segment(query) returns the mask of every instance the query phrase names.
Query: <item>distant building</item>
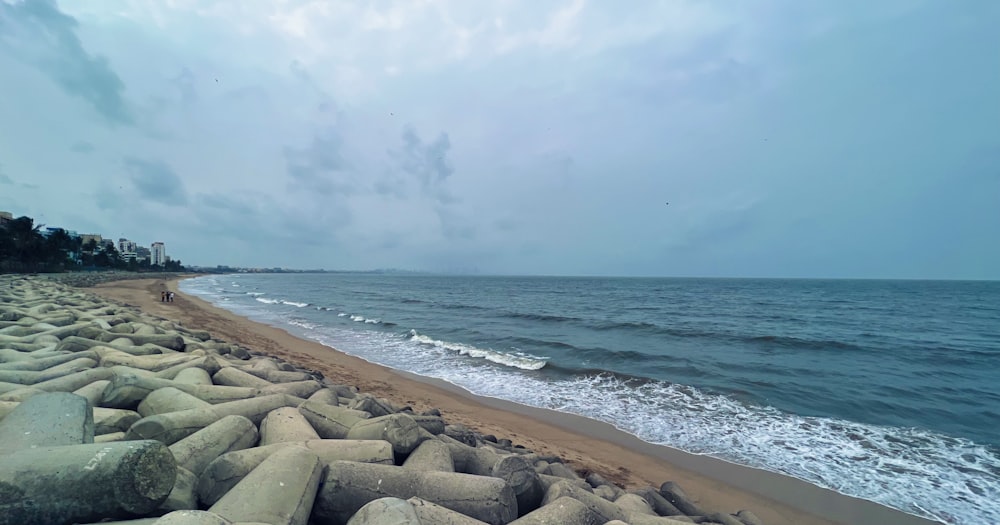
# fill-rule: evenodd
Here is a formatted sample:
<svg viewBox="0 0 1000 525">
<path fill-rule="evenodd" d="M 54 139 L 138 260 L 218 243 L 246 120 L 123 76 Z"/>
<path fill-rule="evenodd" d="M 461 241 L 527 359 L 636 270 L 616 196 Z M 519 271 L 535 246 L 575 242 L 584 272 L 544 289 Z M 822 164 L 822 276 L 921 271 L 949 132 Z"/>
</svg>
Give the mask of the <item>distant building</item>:
<svg viewBox="0 0 1000 525">
<path fill-rule="evenodd" d="M 136 246 L 136 255 L 139 260 L 144 260 L 148 261 L 151 260 L 151 250 L 142 246 Z"/>
<path fill-rule="evenodd" d="M 136 259 L 137 257 L 137 246 L 135 242 L 124 238 L 119 238 L 118 245 L 118 249 L 121 259 L 125 260 Z"/>
<path fill-rule="evenodd" d="M 13 220 L 13 215 L 9 212 L 4 211 L 0 211 L 0 225 L 3 225 Z"/>
<path fill-rule="evenodd" d="M 166 261 L 165 246 L 163 242 L 154 242 L 151 246 L 151 257 L 150 262 L 152 266 L 163 266 Z"/>
<path fill-rule="evenodd" d="M 93 240 L 98 246 L 102 245 L 103 241 L 102 235 L 98 234 L 81 234 L 81 240 L 82 244 L 86 245 L 89 241 Z"/>
<path fill-rule="evenodd" d="M 65 232 L 64 228 L 54 227 L 46 227 L 38 231 L 42 236 L 47 238 L 53 234 L 59 232 Z"/>
</svg>

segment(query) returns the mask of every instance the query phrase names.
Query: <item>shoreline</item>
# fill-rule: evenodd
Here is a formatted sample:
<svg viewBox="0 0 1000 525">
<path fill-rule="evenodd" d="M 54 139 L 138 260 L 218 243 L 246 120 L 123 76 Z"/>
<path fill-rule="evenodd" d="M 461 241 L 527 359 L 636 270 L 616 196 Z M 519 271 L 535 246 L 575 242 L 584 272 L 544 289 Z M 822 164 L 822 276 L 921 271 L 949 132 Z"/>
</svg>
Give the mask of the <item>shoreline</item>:
<svg viewBox="0 0 1000 525">
<path fill-rule="evenodd" d="M 189 328 L 207 330 L 215 336 L 319 371 L 331 379 L 356 386 L 418 409 L 438 408 L 449 422 L 462 424 L 483 433 L 506 437 L 536 452 L 558 455 L 577 471 L 596 471 L 610 480 L 630 488 L 647 484 L 657 487 L 666 480 L 677 482 L 698 503 L 728 512 L 746 509 L 758 515 L 764 523 L 819 525 L 874 523 L 910 525 L 938 523 L 868 501 L 848 496 L 791 477 L 646 442 L 607 423 L 567 413 L 532 407 L 496 398 L 476 395 L 452 383 L 382 366 L 310 340 L 299 338 L 280 328 L 253 321 L 213 305 L 197 297 L 178 293 L 175 303 L 161 303 L 156 299 L 163 288 L 178 292 L 179 277 L 168 281 L 153 279 L 108 282 L 88 290 L 102 297 L 135 306 L 150 314 L 177 321 Z"/>
</svg>

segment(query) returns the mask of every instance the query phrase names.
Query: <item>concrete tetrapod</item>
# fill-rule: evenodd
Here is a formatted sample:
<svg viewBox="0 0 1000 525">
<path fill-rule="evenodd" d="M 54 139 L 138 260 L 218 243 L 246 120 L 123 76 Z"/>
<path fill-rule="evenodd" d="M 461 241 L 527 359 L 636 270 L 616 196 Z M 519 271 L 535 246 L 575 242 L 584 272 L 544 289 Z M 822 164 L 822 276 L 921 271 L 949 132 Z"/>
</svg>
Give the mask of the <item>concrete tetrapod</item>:
<svg viewBox="0 0 1000 525">
<path fill-rule="evenodd" d="M 142 417 L 146 417 L 158 414 L 198 408 L 203 408 L 210 407 L 211 404 L 174 387 L 164 387 L 151 392 L 139 403 L 137 411 Z"/>
<path fill-rule="evenodd" d="M 446 444 L 437 440 L 428 440 L 423 442 L 414 449 L 403 463 L 401 467 L 427 471 L 454 472 L 454 465 L 450 450 Z"/>
<path fill-rule="evenodd" d="M 408 502 L 399 498 L 391 497 L 386 497 L 371 501 L 363 506 L 347 521 L 345 525 L 423 525 L 412 505 Z"/>
<path fill-rule="evenodd" d="M 368 413 L 361 411 L 325 404 L 312 400 L 308 400 L 297 408 L 322 438 L 329 439 L 344 439 L 355 424 L 372 416 Z"/>
<path fill-rule="evenodd" d="M 429 434 L 422 433 L 422 429 L 409 415 L 398 413 L 359 421 L 353 425 L 347 434 L 346 439 L 372 439 L 389 441 L 393 446 L 394 452 L 401 455 L 406 455 L 413 451 Z"/>
<path fill-rule="evenodd" d="M 623 510 L 612 502 L 606 500 L 592 493 L 581 489 L 567 481 L 560 481 L 550 486 L 546 493 L 542 503 L 543 506 L 562 497 L 568 496 L 581 502 L 593 512 L 599 515 L 605 521 L 619 520 L 624 521 L 628 521 L 628 517 Z"/>
<path fill-rule="evenodd" d="M 127 439 L 155 439 L 170 445 L 186 437 L 228 415 L 241 415 L 258 424 L 271 410 L 284 406 L 296 406 L 300 401 L 296 398 L 282 394 L 276 394 L 214 405 L 210 407 L 159 414 L 141 419 L 131 426 L 127 434 Z"/>
<path fill-rule="evenodd" d="M 14 454 L 0 456 L 0 524 L 39 525 L 93 521 L 105 518 L 124 518 L 153 511 L 165 500 L 174 485 L 177 469 L 173 456 L 164 444 L 154 441 L 123 442 L 26 449 Z"/>
<path fill-rule="evenodd" d="M 200 475 L 211 462 L 223 454 L 237 450 L 241 450 L 254 446 L 258 438 L 258 431 L 253 422 L 242 416 L 234 415 L 224 417 L 189 436 L 169 446 L 178 465 L 190 471 L 196 476 Z"/>
<path fill-rule="evenodd" d="M 510 523 L 509 525 L 552 525 L 563 524 L 586 525 L 601 525 L 607 522 L 602 516 L 594 512 L 581 502 L 571 497 L 564 496 L 548 503 Z"/>
<path fill-rule="evenodd" d="M 323 468 L 317 456 L 307 449 L 295 446 L 282 449 L 270 456 L 208 510 L 234 522 L 263 522 L 275 525 L 306 525 L 312 510 Z"/>
<path fill-rule="evenodd" d="M 403 498 L 418 497 L 493 525 L 506 524 L 517 517 L 517 502 L 513 490 L 501 479 L 490 477 L 456 473 L 436 472 L 425 472 L 394 466 L 368 464 L 345 461 L 334 461 L 328 467 L 326 477 L 318 496 L 314 513 L 315 517 L 339 524 L 346 523 L 355 512 L 370 501 L 388 496 Z"/>
<path fill-rule="evenodd" d="M 36 395 L 21 403 L 8 415 L 0 421 L 0 455 L 27 448 L 93 443 L 95 434 L 95 425 L 92 411 L 86 399 L 71 393 L 56 392 Z"/>
<path fill-rule="evenodd" d="M 216 514 L 210 512 L 197 510 L 175 510 L 157 519 L 152 523 L 155 525 L 232 525 L 232 522 Z"/>
<path fill-rule="evenodd" d="M 419 498 L 414 497 L 406 500 L 413 508 L 422 525 L 486 525 L 486 523 L 447 508 Z"/>
<path fill-rule="evenodd" d="M 260 424 L 260 444 L 264 446 L 277 443 L 302 441 L 320 439 L 320 437 L 311 425 L 296 407 L 281 407 L 269 412 Z"/>
<path fill-rule="evenodd" d="M 236 485 L 248 474 L 267 458 L 278 451 L 291 446 L 305 447 L 316 455 L 324 465 L 339 460 L 393 465 L 393 454 L 391 444 L 385 441 L 375 440 L 314 440 L 294 443 L 283 443 L 240 450 L 221 455 L 210 463 L 201 474 L 197 490 L 200 501 L 206 505 L 212 505 Z"/>
</svg>

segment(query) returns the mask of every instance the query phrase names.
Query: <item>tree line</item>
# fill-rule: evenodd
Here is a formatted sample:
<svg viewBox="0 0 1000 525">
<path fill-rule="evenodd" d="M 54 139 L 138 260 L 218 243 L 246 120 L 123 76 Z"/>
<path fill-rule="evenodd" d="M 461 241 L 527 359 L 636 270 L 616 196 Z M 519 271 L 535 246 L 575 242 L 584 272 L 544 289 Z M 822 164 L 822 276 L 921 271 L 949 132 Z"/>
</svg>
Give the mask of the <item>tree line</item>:
<svg viewBox="0 0 1000 525">
<path fill-rule="evenodd" d="M 134 271 L 184 271 L 180 260 L 168 261 L 162 266 L 151 266 L 149 259 L 123 259 L 113 243 L 103 244 L 91 239 L 85 245 L 80 238 L 71 236 L 65 230 L 59 229 L 54 230 L 46 236 L 41 233 L 42 224 L 36 224 L 31 217 L 22 216 L 0 225 L 0 272 L 11 273 L 52 272 L 111 269 Z"/>
</svg>

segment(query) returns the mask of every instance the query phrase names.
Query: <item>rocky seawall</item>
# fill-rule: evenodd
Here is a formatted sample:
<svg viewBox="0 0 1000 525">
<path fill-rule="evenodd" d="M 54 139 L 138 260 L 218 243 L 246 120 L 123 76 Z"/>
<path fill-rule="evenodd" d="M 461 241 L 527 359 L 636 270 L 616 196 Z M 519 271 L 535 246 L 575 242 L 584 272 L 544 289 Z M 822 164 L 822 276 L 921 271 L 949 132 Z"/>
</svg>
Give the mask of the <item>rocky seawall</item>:
<svg viewBox="0 0 1000 525">
<path fill-rule="evenodd" d="M 111 303 L 84 291 L 49 278 L 0 275 L 0 524 L 130 523 L 135 524 L 411 524 L 436 525 L 509 524 L 664 525 L 691 523 L 758 525 L 762 522 L 746 509 L 733 513 L 700 508 L 674 483 L 625 490 L 596 473 L 576 473 L 558 457 L 536 453 L 505 439 L 452 424 L 436 408 L 419 413 L 372 393 L 326 380 L 318 373 L 126 306 Z"/>
</svg>

